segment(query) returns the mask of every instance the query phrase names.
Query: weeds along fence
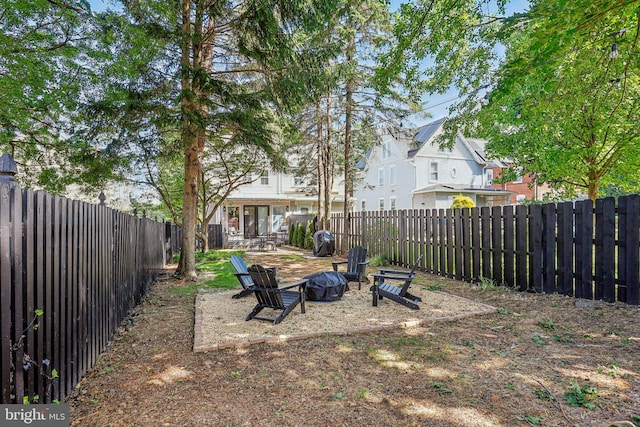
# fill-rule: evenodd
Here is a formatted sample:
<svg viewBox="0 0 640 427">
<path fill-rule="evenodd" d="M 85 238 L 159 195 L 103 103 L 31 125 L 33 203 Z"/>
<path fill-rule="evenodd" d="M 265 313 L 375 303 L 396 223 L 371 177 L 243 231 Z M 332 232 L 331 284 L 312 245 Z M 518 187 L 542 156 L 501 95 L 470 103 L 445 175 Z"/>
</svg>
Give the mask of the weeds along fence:
<svg viewBox="0 0 640 427">
<path fill-rule="evenodd" d="M 348 246 L 362 245 L 367 248 L 370 256 L 386 254 L 392 263 L 399 266 L 411 266 L 420 253 L 424 255 L 421 267 L 422 271 L 464 281 L 477 281 L 483 278 L 520 290 L 551 294 L 555 293 L 581 298 L 640 305 L 639 261 L 640 195 L 619 197 L 617 204 L 614 198 L 599 199 L 594 203 L 590 200 L 557 204 L 484 207 L 471 209 L 407 210 L 351 213 L 351 232 L 348 238 Z M 335 232 L 339 248 L 344 228 L 344 216 L 335 213 L 332 217 L 332 228 Z"/>
<path fill-rule="evenodd" d="M 166 247 L 165 224 L 120 213 L 105 207 L 66 199 L 18 187 L 11 179 L 0 176 L 0 377 L 3 404 L 14 403 L 63 401 L 105 348 L 114 332 L 131 310 L 140 300 L 163 268 Z"/>
</svg>

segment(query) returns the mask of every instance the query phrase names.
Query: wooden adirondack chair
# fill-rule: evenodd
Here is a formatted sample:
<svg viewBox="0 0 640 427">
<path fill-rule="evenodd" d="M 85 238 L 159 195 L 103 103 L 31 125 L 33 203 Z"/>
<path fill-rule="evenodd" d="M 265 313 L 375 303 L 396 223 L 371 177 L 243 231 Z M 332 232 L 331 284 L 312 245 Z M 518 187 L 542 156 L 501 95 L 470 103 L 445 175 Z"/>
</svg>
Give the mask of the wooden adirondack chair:
<svg viewBox="0 0 640 427">
<path fill-rule="evenodd" d="M 249 295 L 253 292 L 254 283 L 250 275 L 249 276 L 248 268 L 243 258 L 234 254 L 230 258 L 230 262 L 236 270 L 236 274 L 235 274 L 243 288 L 241 292 L 232 296 L 232 298 L 237 299 Z"/>
<path fill-rule="evenodd" d="M 374 280 L 374 284 L 371 288 L 373 295 L 373 306 L 378 306 L 378 299 L 387 298 L 412 309 L 416 310 L 420 309 L 417 303 L 421 301 L 420 298 L 408 292 L 409 287 L 416 275 L 416 271 L 420 263 L 423 256 L 421 255 L 416 261 L 412 268 L 409 272 L 399 270 L 381 269 L 379 274 L 373 274 Z M 398 281 L 403 282 L 402 286 L 398 286 L 388 283 L 388 281 Z"/>
<path fill-rule="evenodd" d="M 305 299 L 304 295 L 305 287 L 308 281 L 307 279 L 297 281 L 287 286 L 279 288 L 275 273 L 275 269 L 269 268 L 265 268 L 260 265 L 253 265 L 247 269 L 254 283 L 253 291 L 258 301 L 258 303 L 246 318 L 246 322 L 252 319 L 271 321 L 275 324 L 280 323 L 299 303 L 301 306 L 301 312 L 305 314 Z M 282 311 L 276 318 L 257 317 L 257 314 L 265 308 Z M 296 291 L 290 290 L 297 287 Z"/>
<path fill-rule="evenodd" d="M 342 264 L 346 264 L 346 272 L 342 272 L 342 273 L 348 281 L 357 281 L 359 291 L 361 288 L 361 281 L 366 278 L 366 265 L 369 263 L 366 261 L 367 253 L 367 249 L 361 246 L 354 246 L 353 248 L 349 249 L 347 259 L 346 261 L 342 261 L 332 262 L 333 271 L 338 271 L 338 266 Z"/>
</svg>

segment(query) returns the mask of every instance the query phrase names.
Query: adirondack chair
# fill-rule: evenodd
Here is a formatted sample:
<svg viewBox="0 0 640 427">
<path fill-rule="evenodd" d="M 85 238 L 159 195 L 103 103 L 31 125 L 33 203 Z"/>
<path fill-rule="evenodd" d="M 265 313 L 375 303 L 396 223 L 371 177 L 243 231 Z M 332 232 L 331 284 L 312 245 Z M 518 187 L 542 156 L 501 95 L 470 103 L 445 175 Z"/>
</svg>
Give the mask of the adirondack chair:
<svg viewBox="0 0 640 427">
<path fill-rule="evenodd" d="M 339 265 L 346 264 L 346 271 L 342 273 L 348 281 L 357 281 L 359 291 L 361 288 L 361 281 L 366 278 L 366 265 L 369 263 L 366 261 L 367 253 L 367 249 L 361 246 L 354 246 L 353 248 L 349 249 L 347 259 L 346 261 L 342 261 L 332 262 L 333 270 L 337 272 Z"/>
<path fill-rule="evenodd" d="M 305 314 L 305 299 L 304 295 L 307 279 L 297 281 L 287 286 L 279 288 L 275 273 L 275 269 L 269 268 L 265 268 L 260 265 L 252 265 L 248 271 L 254 283 L 253 291 L 258 301 L 258 303 L 246 318 L 246 322 L 252 319 L 271 321 L 275 324 L 280 323 L 299 303 L 301 306 L 301 312 Z M 282 311 L 275 319 L 256 316 L 265 308 Z M 296 291 L 290 290 L 297 287 Z"/>
<path fill-rule="evenodd" d="M 408 292 L 410 286 L 416 275 L 416 271 L 423 256 L 421 255 L 416 261 L 412 268 L 409 272 L 399 270 L 381 269 L 379 274 L 373 274 L 374 280 L 374 284 L 371 288 L 373 295 L 373 306 L 378 306 L 378 299 L 387 298 L 398 303 L 415 310 L 420 309 L 417 303 L 422 300 L 418 297 Z M 388 283 L 388 281 L 394 281 L 403 282 L 401 287 Z"/>
<path fill-rule="evenodd" d="M 250 275 L 249 276 L 248 268 L 243 258 L 235 254 L 230 256 L 230 262 L 236 270 L 236 274 L 235 274 L 243 288 L 239 293 L 232 296 L 232 298 L 237 299 L 249 295 L 253 292 L 254 283 Z"/>
</svg>

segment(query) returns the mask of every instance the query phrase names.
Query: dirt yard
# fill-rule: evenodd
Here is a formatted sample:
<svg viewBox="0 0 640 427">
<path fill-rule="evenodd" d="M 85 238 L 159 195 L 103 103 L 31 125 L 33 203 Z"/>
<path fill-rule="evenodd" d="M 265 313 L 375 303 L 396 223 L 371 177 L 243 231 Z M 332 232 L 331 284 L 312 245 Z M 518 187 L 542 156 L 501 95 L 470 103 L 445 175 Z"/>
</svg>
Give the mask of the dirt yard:
<svg viewBox="0 0 640 427">
<path fill-rule="evenodd" d="M 517 292 L 487 286 L 483 288 L 423 274 L 413 283 L 498 308 L 497 312 L 406 328 L 345 335 L 328 335 L 274 344 L 260 343 L 245 347 L 194 353 L 195 297 L 171 291 L 189 285 L 170 278 L 160 281 L 117 333 L 110 346 L 68 399 L 74 426 L 492 426 L 540 425 L 545 426 L 628 426 L 640 423 L 640 308 Z M 249 255 L 247 261 L 277 266 L 279 275 L 290 279 L 310 274 L 309 267 L 274 255 Z M 330 259 L 325 260 L 318 268 L 330 269 Z M 395 303 L 395 310 L 410 310 Z"/>
</svg>

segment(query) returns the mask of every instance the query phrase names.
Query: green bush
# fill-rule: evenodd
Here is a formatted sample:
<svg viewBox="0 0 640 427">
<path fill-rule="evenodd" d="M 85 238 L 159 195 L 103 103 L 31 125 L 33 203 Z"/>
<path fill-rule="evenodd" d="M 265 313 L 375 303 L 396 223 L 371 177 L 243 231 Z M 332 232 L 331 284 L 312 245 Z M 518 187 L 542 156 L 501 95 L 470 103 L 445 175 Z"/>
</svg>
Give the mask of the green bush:
<svg viewBox="0 0 640 427">
<path fill-rule="evenodd" d="M 295 246 L 302 249 L 304 246 L 306 231 L 306 227 L 302 224 L 297 224 L 297 229 L 296 229 L 294 241 L 295 241 Z"/>
<path fill-rule="evenodd" d="M 307 224 L 305 236 L 304 241 L 303 248 L 309 250 L 309 249 L 313 249 L 314 244 L 313 239 L 315 232 L 314 222 L 310 219 Z"/>
<path fill-rule="evenodd" d="M 296 223 L 292 226 L 293 230 L 293 234 L 291 242 L 291 245 L 295 246 L 299 246 L 298 245 L 299 228 L 300 224 Z"/>
<path fill-rule="evenodd" d="M 387 253 L 383 253 L 379 255 L 374 257 L 372 257 L 369 261 L 369 266 L 374 267 L 381 267 L 388 266 L 390 263 L 389 255 Z"/>
<path fill-rule="evenodd" d="M 288 231 L 289 234 L 288 239 L 288 243 L 291 245 L 295 245 L 294 242 L 295 235 L 294 235 L 296 228 L 296 224 L 290 224 Z"/>
</svg>

